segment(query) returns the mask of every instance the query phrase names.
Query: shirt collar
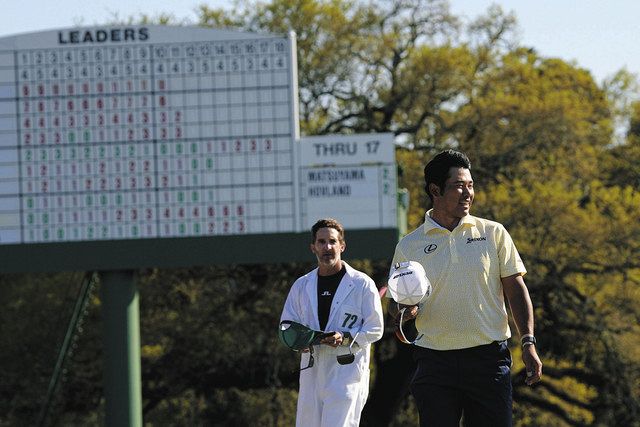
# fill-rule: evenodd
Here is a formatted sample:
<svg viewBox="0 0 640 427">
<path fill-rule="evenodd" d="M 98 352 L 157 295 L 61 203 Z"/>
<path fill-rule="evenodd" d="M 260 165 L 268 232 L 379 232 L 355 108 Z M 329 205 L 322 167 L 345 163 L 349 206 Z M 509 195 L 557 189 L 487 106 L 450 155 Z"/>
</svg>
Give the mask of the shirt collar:
<svg viewBox="0 0 640 427">
<path fill-rule="evenodd" d="M 433 230 L 442 230 L 449 231 L 448 229 L 442 226 L 432 219 L 431 214 L 433 210 L 432 208 L 426 212 L 425 216 L 424 227 L 424 234 L 426 234 Z M 461 226 L 466 227 L 474 226 L 475 222 L 471 215 L 465 215 L 460 221 L 460 222 L 456 228 Z"/>
</svg>

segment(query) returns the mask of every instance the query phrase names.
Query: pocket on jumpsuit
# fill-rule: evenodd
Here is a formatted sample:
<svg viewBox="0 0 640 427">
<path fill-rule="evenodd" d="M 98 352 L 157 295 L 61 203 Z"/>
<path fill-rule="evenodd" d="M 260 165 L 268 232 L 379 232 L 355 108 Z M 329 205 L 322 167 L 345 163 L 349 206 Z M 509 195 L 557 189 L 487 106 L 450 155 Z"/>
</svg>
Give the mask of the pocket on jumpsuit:
<svg viewBox="0 0 640 427">
<path fill-rule="evenodd" d="M 358 352 L 353 363 L 346 365 L 339 365 L 336 360 L 336 364 L 332 370 L 332 378 L 333 388 L 339 393 L 349 397 L 355 397 L 361 394 L 361 385 L 364 378 L 368 373 L 368 368 L 365 364 L 365 358 L 362 350 Z"/>
</svg>

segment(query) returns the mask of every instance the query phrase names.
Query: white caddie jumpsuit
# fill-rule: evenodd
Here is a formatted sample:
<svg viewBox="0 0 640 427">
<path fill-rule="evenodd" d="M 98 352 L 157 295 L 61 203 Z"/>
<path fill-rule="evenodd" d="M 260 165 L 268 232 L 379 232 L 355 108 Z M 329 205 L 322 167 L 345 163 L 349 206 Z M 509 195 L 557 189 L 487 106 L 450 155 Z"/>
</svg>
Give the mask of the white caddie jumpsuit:
<svg viewBox="0 0 640 427">
<path fill-rule="evenodd" d="M 354 337 L 359 330 L 352 352 L 356 353 L 354 362 L 347 365 L 339 365 L 335 356 L 349 353 L 348 346 L 339 346 L 335 348 L 325 345 L 314 346 L 314 366 L 300 372 L 300 387 L 297 408 L 296 427 L 358 427 L 361 413 L 368 396 L 369 382 L 370 344 L 380 339 L 383 334 L 383 314 L 379 293 L 372 279 L 365 274 L 354 269 L 344 262 L 347 271 L 337 289 L 333 299 L 325 331 L 335 331 L 348 332 Z M 290 320 L 298 322 L 314 330 L 319 330 L 317 307 L 317 292 L 318 268 L 296 280 L 291 288 L 283 309 L 281 320 Z M 309 353 L 302 353 L 300 368 L 306 367 L 309 360 Z"/>
</svg>

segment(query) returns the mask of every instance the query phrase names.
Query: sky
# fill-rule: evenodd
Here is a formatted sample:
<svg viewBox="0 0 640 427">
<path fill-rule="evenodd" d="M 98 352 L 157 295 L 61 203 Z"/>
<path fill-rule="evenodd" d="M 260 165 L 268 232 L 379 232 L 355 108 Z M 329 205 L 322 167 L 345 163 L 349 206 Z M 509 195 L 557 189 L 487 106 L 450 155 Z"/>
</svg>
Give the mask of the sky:
<svg viewBox="0 0 640 427">
<path fill-rule="evenodd" d="M 522 45 L 535 48 L 539 55 L 546 57 L 556 57 L 590 70 L 598 84 L 623 67 L 636 75 L 640 74 L 640 0 L 450 0 L 451 9 L 453 13 L 469 20 L 486 11 L 491 4 L 497 4 L 506 12 L 515 12 L 519 25 L 519 39 Z M 213 7 L 231 4 L 222 0 L 197 1 L 185 0 L 92 0 L 88 1 L 68 0 L 14 0 L 5 2 L 0 19 L 0 37 L 14 34 L 82 25 L 87 26 L 103 24 L 113 20 L 114 16 L 123 19 L 144 14 L 151 16 L 168 13 L 179 19 L 195 21 L 197 6 L 203 3 Z"/>
</svg>

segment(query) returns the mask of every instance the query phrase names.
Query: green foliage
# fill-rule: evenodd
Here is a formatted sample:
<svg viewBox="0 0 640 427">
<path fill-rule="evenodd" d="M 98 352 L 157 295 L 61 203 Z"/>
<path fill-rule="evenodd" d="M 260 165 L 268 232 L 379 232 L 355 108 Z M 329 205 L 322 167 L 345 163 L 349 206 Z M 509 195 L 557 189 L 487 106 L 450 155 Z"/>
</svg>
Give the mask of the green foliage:
<svg viewBox="0 0 640 427">
<path fill-rule="evenodd" d="M 3 338 L 0 354 L 0 364 L 3 368 L 0 379 L 0 425 L 37 425 L 40 411 L 44 404 L 60 348 L 64 338 L 83 275 L 78 273 L 63 273 L 47 275 L 0 275 L 0 333 Z M 55 396 L 51 403 L 53 413 L 78 411 L 84 414 L 95 409 L 101 385 L 100 356 L 87 358 L 89 354 L 96 354 L 94 344 L 101 333 L 85 326 L 95 320 L 95 298 L 90 305 L 90 315 L 85 317 L 85 325 L 72 335 L 70 351 Z M 80 391 L 84 395 L 87 391 L 97 397 L 67 401 L 61 396 L 61 389 Z M 73 369 L 76 364 L 83 365 L 83 369 Z"/>
<path fill-rule="evenodd" d="M 152 270 L 141 276 L 141 334 L 143 338 L 143 389 L 145 418 L 161 421 L 169 414 L 178 411 L 203 407 L 198 416 L 210 416 L 217 403 L 214 396 L 224 396 L 230 386 L 239 388 L 231 402 L 244 397 L 251 398 L 254 389 L 280 387 L 284 380 L 280 376 L 295 369 L 296 356 L 278 342 L 276 333 L 281 309 L 290 283 L 288 278 L 300 271 L 300 266 L 254 266 L 247 268 L 232 266 L 201 269 L 177 270 Z M 182 395 L 195 396 L 189 407 L 180 409 L 173 406 L 182 404 Z M 285 375 L 284 382 L 288 384 L 295 379 Z M 168 398 L 177 399 L 175 404 L 167 403 Z"/>
<path fill-rule="evenodd" d="M 280 427 L 295 425 L 296 411 L 297 391 L 290 389 L 277 390 L 273 388 L 266 390 L 255 389 L 246 391 L 235 388 L 230 388 L 225 390 L 219 390 L 213 398 L 217 405 L 211 410 L 209 419 L 218 420 L 212 424 L 221 426 L 238 425 L 254 425 Z"/>
<path fill-rule="evenodd" d="M 410 191 L 410 207 L 408 215 L 408 229 L 413 230 L 424 221 L 424 215 L 430 204 L 430 201 L 424 190 L 424 174 L 423 169 L 429 159 L 429 154 L 423 151 L 396 150 L 396 160 L 398 164 L 399 171 L 398 188 L 408 188 Z"/>
<path fill-rule="evenodd" d="M 479 199 L 485 214 L 506 224 L 518 246 L 529 271 L 527 281 L 536 309 L 536 327 L 545 364 L 545 380 L 534 394 L 522 386 L 516 388 L 517 400 L 530 404 L 539 400 L 540 408 L 573 425 L 635 425 L 640 408 L 637 390 L 639 378 L 636 340 L 640 331 L 637 326 L 640 313 L 637 282 L 640 228 L 634 218 L 633 206 L 640 206 L 640 193 L 630 188 L 605 187 L 597 181 L 590 183 L 587 193 L 579 184 L 569 187 L 560 182 L 526 184 L 520 181 L 504 181 L 487 188 Z M 624 407 L 610 404 L 614 400 L 627 402 Z M 613 372 L 617 381 L 610 381 Z"/>
<path fill-rule="evenodd" d="M 636 189 L 640 187 L 640 169 L 637 164 L 640 164 L 640 100 L 630 103 L 628 110 L 629 114 L 629 124 L 625 139 L 622 143 L 616 144 L 609 150 L 610 156 L 609 161 L 603 165 L 603 180 L 607 184 L 612 186 L 629 187 Z"/>
</svg>

